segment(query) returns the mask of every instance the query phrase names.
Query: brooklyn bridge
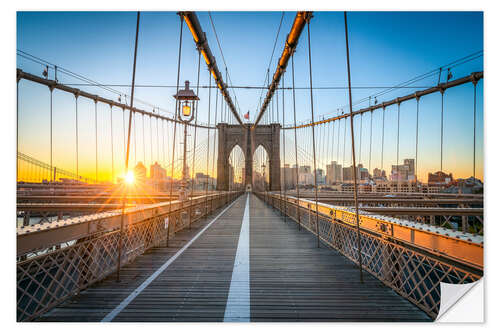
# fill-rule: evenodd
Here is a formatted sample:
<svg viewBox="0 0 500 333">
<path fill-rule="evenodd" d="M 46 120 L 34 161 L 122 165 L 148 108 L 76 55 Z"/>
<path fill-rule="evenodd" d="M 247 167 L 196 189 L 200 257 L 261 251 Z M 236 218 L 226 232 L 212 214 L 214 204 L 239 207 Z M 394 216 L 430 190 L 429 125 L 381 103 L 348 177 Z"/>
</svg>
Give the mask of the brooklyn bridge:
<svg viewBox="0 0 500 333">
<path fill-rule="evenodd" d="M 254 44 L 255 51 L 272 54 L 267 68 L 255 68 L 249 59 L 247 70 L 265 73 L 262 86 L 233 84 L 223 49 L 226 33 L 210 13 L 182 12 L 168 14 L 176 17 L 170 31 L 177 43 L 168 45 L 178 56 L 155 66 L 169 66 L 176 85 L 150 86 L 139 83 L 138 71 L 152 59 L 141 59 L 141 47 L 149 46 L 147 13 L 135 13 L 130 43 L 126 45 L 132 55 L 126 69 L 131 83 L 121 85 L 99 82 L 19 48 L 17 72 L 17 321 L 433 321 L 440 311 L 441 283 L 466 284 L 483 277 L 482 50 L 468 55 L 456 54 L 450 62 L 400 83 L 377 87 L 377 92 L 366 96 L 352 74 L 362 58 L 351 44 L 351 13 L 336 13 L 337 55 L 343 63 L 315 63 L 315 53 L 326 53 L 312 41 L 321 26 L 322 13 L 298 12 L 277 13 L 270 51 Z M 345 67 L 342 90 L 317 83 L 313 74 L 328 71 L 327 66 Z M 158 89 L 168 108 L 155 106 L 139 95 L 146 90 Z M 252 115 L 243 108 L 242 93 L 259 92 Z M 323 94 L 339 90 L 348 102 L 340 108 L 336 99 Z M 467 127 L 452 126 L 463 117 Z"/>
</svg>

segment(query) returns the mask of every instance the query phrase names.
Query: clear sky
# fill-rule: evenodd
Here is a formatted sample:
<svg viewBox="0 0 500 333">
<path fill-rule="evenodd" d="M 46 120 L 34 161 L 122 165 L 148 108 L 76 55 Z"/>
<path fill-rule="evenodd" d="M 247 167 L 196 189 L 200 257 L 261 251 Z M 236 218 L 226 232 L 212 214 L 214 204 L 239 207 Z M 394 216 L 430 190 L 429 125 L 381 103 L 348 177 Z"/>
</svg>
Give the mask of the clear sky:
<svg viewBox="0 0 500 333">
<path fill-rule="evenodd" d="M 354 87 L 375 87 L 368 89 L 353 89 L 353 100 L 356 101 L 382 90 L 378 87 L 395 85 L 483 49 L 483 14 L 478 12 L 348 12 L 352 83 Z M 130 84 L 131 78 L 136 12 L 19 12 L 17 16 L 17 48 L 104 84 Z M 264 82 L 282 12 L 211 12 L 231 79 L 234 85 L 261 86 Z M 347 82 L 343 12 L 315 12 L 311 24 L 311 39 L 313 87 L 340 87 L 314 91 L 315 117 L 334 114 L 348 103 Z M 175 12 L 142 12 L 141 17 L 136 84 L 176 85 L 179 33 L 179 18 Z M 472 176 L 472 83 L 445 91 L 444 155 L 443 170 L 457 177 Z M 48 161 L 48 89 L 22 81 L 19 87 L 19 150 L 44 161 Z M 419 152 L 420 178 L 430 171 L 439 171 L 440 109 L 440 95 L 436 94 L 421 99 Z M 67 153 L 74 145 L 74 97 L 64 93 L 55 93 L 55 158 L 58 165 L 73 171 L 73 162 Z M 415 102 L 401 104 L 400 159 L 415 157 Z M 197 54 L 192 37 L 185 25 L 182 44 L 181 81 L 188 80 L 195 84 L 197 71 Z M 173 113 L 175 88 L 137 88 L 136 97 Z M 388 170 L 396 162 L 395 125 L 396 106 L 386 109 L 384 169 Z M 295 57 L 295 82 L 297 87 L 309 87 L 307 47 L 307 34 L 304 30 Z M 254 89 L 234 89 L 241 115 L 250 110 L 250 120 L 256 116 L 261 91 Z M 483 179 L 483 81 L 478 84 L 477 151 L 477 177 Z M 225 76 L 225 68 L 207 12 L 198 12 L 199 19 L 221 71 Z M 373 118 L 373 145 L 372 169 L 380 165 L 381 139 L 381 112 L 375 112 Z M 271 65 L 273 72 L 294 18 L 295 12 L 286 12 Z M 311 120 L 309 94 L 307 90 L 298 90 L 296 102 L 299 121 Z M 458 78 L 483 69 L 483 57 L 452 68 L 453 77 Z M 79 106 L 82 122 L 93 120 L 94 103 L 81 99 Z M 43 67 L 19 57 L 17 67 L 41 76 Z M 202 89 L 200 93 L 200 121 L 207 122 L 208 90 Z M 414 92 L 417 88 L 404 88 L 380 97 L 379 102 Z M 292 123 L 291 92 L 284 93 L 287 112 L 285 123 Z M 116 100 L 116 95 L 94 87 L 80 88 Z M 437 84 L 437 75 L 414 84 L 420 86 L 431 86 Z M 82 128 L 81 142 L 90 141 L 95 134 Z M 202 61 L 201 84 L 208 84 L 209 75 Z M 368 149 L 363 146 L 360 162 L 368 166 Z M 76 83 L 75 79 L 62 76 L 58 80 L 63 83 Z M 363 126 L 363 144 L 369 135 L 366 121 Z M 109 148 L 109 143 L 101 139 L 103 155 Z M 285 75 L 285 87 L 290 85 L 290 69 Z M 115 88 L 130 95 L 129 87 Z M 109 106 L 99 105 L 99 115 Z M 91 145 L 86 153 L 91 158 L 93 149 Z M 441 80 L 447 80 L 445 69 Z M 358 104 L 354 109 L 368 104 Z M 107 134 L 103 127 L 102 136 Z"/>
</svg>

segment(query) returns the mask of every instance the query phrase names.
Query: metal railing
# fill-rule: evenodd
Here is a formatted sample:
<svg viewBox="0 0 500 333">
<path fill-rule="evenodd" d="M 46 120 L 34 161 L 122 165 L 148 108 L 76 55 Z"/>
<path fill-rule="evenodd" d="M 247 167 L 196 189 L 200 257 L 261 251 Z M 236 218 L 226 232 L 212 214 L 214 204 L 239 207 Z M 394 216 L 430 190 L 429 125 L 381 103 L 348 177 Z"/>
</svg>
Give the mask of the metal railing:
<svg viewBox="0 0 500 333">
<path fill-rule="evenodd" d="M 360 212 L 361 244 L 362 268 L 434 318 L 438 315 L 440 304 L 440 282 L 458 284 L 469 283 L 477 280 L 483 276 L 483 237 L 464 233 L 444 233 L 446 229 L 435 227 L 422 228 L 416 224 Z M 318 216 L 316 216 L 316 207 L 314 201 L 275 194 L 261 192 L 256 194 L 267 203 L 289 217 L 305 229 L 318 236 L 323 243 L 336 250 L 357 265 L 359 262 L 357 237 L 354 213 L 347 209 L 318 202 Z"/>
<path fill-rule="evenodd" d="M 121 210 L 84 216 L 71 219 L 58 221 L 42 225 L 36 225 L 17 229 L 17 321 L 32 320 L 89 286 L 116 271 L 119 251 Z M 125 211 L 125 225 L 122 235 L 121 265 L 127 264 L 150 248 L 168 244 L 168 239 L 177 232 L 188 227 L 196 221 L 238 197 L 241 192 L 229 192 L 197 197 L 185 202 L 177 201 L 155 204 L 130 208 Z"/>
</svg>

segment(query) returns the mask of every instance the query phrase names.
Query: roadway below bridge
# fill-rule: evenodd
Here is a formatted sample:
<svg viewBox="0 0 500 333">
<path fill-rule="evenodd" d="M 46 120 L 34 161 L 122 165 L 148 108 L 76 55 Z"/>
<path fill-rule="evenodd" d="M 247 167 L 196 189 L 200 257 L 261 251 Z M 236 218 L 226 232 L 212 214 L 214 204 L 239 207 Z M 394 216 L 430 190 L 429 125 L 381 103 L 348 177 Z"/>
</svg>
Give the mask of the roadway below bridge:
<svg viewBox="0 0 500 333">
<path fill-rule="evenodd" d="M 303 229 L 298 231 L 297 226 L 291 219 L 286 220 L 253 194 L 245 194 L 228 206 L 207 219 L 196 223 L 192 228 L 179 232 L 170 241 L 170 247 L 159 247 L 148 251 L 129 264 L 122 268 L 120 282 L 112 275 L 74 296 L 42 316 L 39 321 L 177 321 L 181 322 L 206 321 L 431 321 L 429 317 L 421 310 L 368 273 L 364 273 L 365 283 L 359 283 L 359 270 L 356 265 L 336 251 L 323 245 L 318 249 L 315 235 Z"/>
</svg>

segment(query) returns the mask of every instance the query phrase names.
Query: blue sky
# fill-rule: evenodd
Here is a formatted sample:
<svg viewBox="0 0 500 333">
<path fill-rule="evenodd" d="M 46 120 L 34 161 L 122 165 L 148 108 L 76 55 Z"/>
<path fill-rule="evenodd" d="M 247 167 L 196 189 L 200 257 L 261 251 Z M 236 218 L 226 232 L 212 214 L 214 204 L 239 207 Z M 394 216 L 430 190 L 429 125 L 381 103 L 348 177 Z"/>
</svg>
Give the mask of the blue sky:
<svg viewBox="0 0 500 333">
<path fill-rule="evenodd" d="M 483 14 L 478 12 L 348 12 L 352 83 L 354 87 L 366 86 L 377 87 L 397 84 L 483 49 Z M 105 84 L 130 84 L 131 78 L 136 12 L 19 12 L 17 16 L 17 48 Z M 261 86 L 264 80 L 282 12 L 211 12 L 232 82 L 237 85 Z M 142 12 L 141 17 L 136 84 L 175 85 L 179 36 L 179 18 L 175 12 Z M 313 86 L 345 87 L 347 83 L 343 12 L 315 12 L 311 24 L 311 37 Z M 445 95 L 445 114 L 444 169 L 462 177 L 471 176 L 472 132 L 472 84 L 447 91 Z M 46 139 L 40 140 L 34 133 L 47 133 L 45 111 L 48 99 L 48 91 L 22 82 L 20 95 L 26 97 L 21 104 L 19 136 L 21 149 L 33 154 L 46 149 L 37 147 Z M 437 170 L 435 161 L 439 158 L 439 126 L 440 96 L 424 97 L 421 102 L 421 154 L 422 172 Z M 314 90 L 314 104 L 316 119 L 321 115 L 332 115 L 348 103 L 347 89 Z M 414 101 L 401 105 L 401 159 L 414 156 Z M 197 70 L 197 53 L 189 30 L 184 27 L 181 67 L 181 82 L 188 80 L 195 84 Z M 137 98 L 173 112 L 175 88 L 138 88 L 136 92 Z M 295 81 L 297 87 L 308 87 L 309 81 L 306 30 L 299 41 L 295 59 Z M 250 110 L 250 120 L 255 118 L 261 92 L 257 90 L 236 89 L 236 98 L 242 114 Z M 225 76 L 225 68 L 207 12 L 199 12 L 198 16 L 221 71 Z M 294 18 L 295 12 L 286 12 L 271 65 L 273 72 Z M 311 119 L 308 90 L 298 90 L 296 103 L 299 121 Z M 454 79 L 483 69 L 483 57 L 452 69 Z M 71 107 L 71 98 L 60 96 L 60 136 L 71 132 L 64 123 L 71 120 L 64 110 Z M 482 160 L 482 81 L 478 86 L 478 163 Z M 387 108 L 385 142 L 393 143 L 395 108 Z M 40 75 L 42 67 L 18 57 L 18 68 Z M 353 101 L 359 100 L 382 89 L 353 89 Z M 395 149 L 389 145 L 384 156 L 384 168 L 389 169 L 394 162 Z M 379 98 L 379 102 L 412 92 L 417 89 L 401 89 Z M 203 89 L 200 93 L 200 110 L 207 109 L 208 92 Z M 374 140 L 380 136 L 379 114 L 374 114 Z M 201 84 L 207 84 L 209 75 L 202 61 Z M 92 87 L 83 89 L 116 99 L 114 95 Z M 437 80 L 436 76 L 415 84 L 425 86 L 435 85 Z M 285 104 L 291 106 L 291 93 L 285 92 Z M 60 76 L 59 82 L 72 83 L 76 80 Z M 285 75 L 285 86 L 290 84 L 290 69 Z M 200 119 L 207 122 L 206 111 L 200 111 Z M 362 153 L 361 162 L 367 163 L 368 155 Z M 116 88 L 129 94 L 130 88 Z M 291 112 L 284 122 L 291 123 Z M 369 135 L 364 126 L 363 138 Z"/>
</svg>

